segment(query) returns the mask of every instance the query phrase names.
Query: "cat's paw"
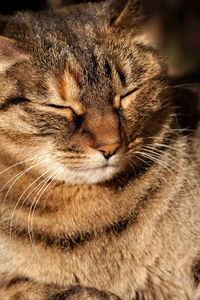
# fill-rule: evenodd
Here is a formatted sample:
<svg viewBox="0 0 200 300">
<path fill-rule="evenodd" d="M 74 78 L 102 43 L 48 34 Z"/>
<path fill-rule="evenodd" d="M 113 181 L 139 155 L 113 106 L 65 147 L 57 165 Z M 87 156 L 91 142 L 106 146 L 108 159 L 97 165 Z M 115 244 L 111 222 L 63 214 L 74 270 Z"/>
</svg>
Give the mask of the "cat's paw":
<svg viewBox="0 0 200 300">
<path fill-rule="evenodd" d="M 119 297 L 113 294 L 108 292 L 100 291 L 94 288 L 85 287 L 81 286 L 71 286 L 66 290 L 53 295 L 51 299 L 48 300 L 121 300 Z"/>
</svg>

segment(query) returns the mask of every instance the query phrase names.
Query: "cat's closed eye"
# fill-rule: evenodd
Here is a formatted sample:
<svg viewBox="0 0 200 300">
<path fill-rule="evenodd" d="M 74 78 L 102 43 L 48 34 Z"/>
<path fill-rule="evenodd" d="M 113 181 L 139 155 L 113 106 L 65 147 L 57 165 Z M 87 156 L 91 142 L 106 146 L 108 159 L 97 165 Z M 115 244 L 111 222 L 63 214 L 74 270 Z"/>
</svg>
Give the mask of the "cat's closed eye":
<svg viewBox="0 0 200 300">
<path fill-rule="evenodd" d="M 135 88 L 125 94 L 120 97 L 120 101 L 121 100 L 131 95 L 140 89 L 139 88 L 138 86 L 137 88 Z"/>
<path fill-rule="evenodd" d="M 46 104 L 45 107 L 48 107 L 54 110 L 59 114 L 60 114 L 64 115 L 67 119 L 67 121 L 72 122 L 72 121 L 75 122 L 76 129 L 77 128 L 79 128 L 79 125 L 76 125 L 77 123 L 77 121 L 76 121 L 78 118 L 77 114 L 75 112 L 72 107 L 65 105 L 67 106 L 56 104 Z"/>
<path fill-rule="evenodd" d="M 32 102 L 28 99 L 23 97 L 16 97 L 12 98 L 8 98 L 4 103 L 0 105 L 0 109 L 6 109 L 13 105 L 19 105 L 25 103 Z"/>
<path fill-rule="evenodd" d="M 72 108 L 68 106 L 64 106 L 55 104 L 47 104 L 46 106 L 58 109 L 71 109 L 72 111 Z"/>
</svg>

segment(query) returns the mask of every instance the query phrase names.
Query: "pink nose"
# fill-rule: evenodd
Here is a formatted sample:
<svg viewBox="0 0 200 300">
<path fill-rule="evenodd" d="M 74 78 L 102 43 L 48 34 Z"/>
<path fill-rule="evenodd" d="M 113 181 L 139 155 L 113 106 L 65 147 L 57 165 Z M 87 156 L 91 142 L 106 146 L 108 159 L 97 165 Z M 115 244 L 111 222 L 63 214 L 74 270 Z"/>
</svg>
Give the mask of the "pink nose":
<svg viewBox="0 0 200 300">
<path fill-rule="evenodd" d="M 108 159 L 115 154 L 117 150 L 120 146 L 120 143 L 116 143 L 112 144 L 108 144 L 100 146 L 97 148 L 95 149 L 103 153 L 104 157 L 107 159 Z"/>
</svg>

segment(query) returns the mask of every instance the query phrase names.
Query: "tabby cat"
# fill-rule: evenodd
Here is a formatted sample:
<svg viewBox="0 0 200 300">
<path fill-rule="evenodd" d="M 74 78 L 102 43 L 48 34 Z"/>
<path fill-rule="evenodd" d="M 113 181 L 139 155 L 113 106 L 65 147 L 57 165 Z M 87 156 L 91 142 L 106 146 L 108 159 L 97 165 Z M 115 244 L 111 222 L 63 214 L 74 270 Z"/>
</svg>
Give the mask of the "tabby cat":
<svg viewBox="0 0 200 300">
<path fill-rule="evenodd" d="M 102 2 L 77 5 L 38 13 L 26 12 L 0 18 L 0 131 L 1 152 L 0 157 L 1 208 L 0 237 L 0 300 L 19 300 L 110 299 L 114 300 L 169 299 L 200 299 L 200 249 L 199 148 L 199 130 L 185 132 L 179 126 L 175 112 L 173 97 L 164 63 L 147 31 L 142 5 L 137 0 L 108 0 Z"/>
</svg>

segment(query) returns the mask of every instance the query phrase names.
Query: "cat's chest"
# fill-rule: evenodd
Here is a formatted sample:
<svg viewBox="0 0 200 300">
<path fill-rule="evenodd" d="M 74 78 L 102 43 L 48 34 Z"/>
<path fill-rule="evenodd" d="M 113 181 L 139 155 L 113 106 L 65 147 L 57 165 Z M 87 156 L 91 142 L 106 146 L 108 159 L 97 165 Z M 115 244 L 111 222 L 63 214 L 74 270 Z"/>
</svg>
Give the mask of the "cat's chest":
<svg viewBox="0 0 200 300">
<path fill-rule="evenodd" d="M 80 241 L 73 241 L 73 247 L 71 243 L 71 248 L 65 244 L 62 249 L 57 245 L 49 243 L 47 247 L 38 243 L 34 239 L 26 245 L 24 241 L 15 241 L 14 249 L 9 254 L 7 258 L 10 270 L 14 269 L 30 278 L 51 284 L 58 284 L 64 286 L 79 284 L 85 286 L 95 286 L 100 290 L 109 290 L 112 283 L 112 291 L 124 299 L 132 299 L 138 286 L 142 286 L 143 281 L 146 277 L 146 270 L 145 266 L 154 260 L 154 256 L 157 255 L 157 251 L 147 254 L 137 247 L 137 242 L 134 237 L 134 231 L 132 227 L 123 232 L 116 234 L 105 234 L 91 237 L 81 243 Z M 24 250 L 21 252 L 22 242 Z M 137 276 L 140 272 L 140 277 Z"/>
<path fill-rule="evenodd" d="M 78 188 L 69 190 L 59 188 L 49 195 L 49 199 L 45 194 L 35 210 L 31 210 L 31 202 L 23 208 L 19 217 L 19 224 L 26 229 L 26 233 L 18 227 L 11 240 L 9 254 L 1 250 L 5 259 L 1 266 L 2 271 L 12 270 L 27 277 L 47 283 L 51 283 L 66 286 L 70 284 L 80 284 L 86 286 L 94 286 L 101 290 L 109 290 L 112 283 L 112 291 L 123 299 L 133 299 L 135 295 L 135 290 L 143 286 L 147 275 L 147 267 L 153 264 L 155 260 L 162 252 L 158 234 L 159 230 L 155 231 L 158 216 L 167 210 L 166 195 L 163 191 L 166 185 L 152 189 L 150 194 L 150 183 L 138 182 L 137 188 L 133 185 L 127 185 L 125 189 L 117 190 L 99 187 L 89 187 L 82 189 Z M 168 195 L 173 196 L 174 190 L 172 184 L 170 190 L 167 186 Z M 2 244 L 8 243 L 10 236 L 3 237 Z M 151 176 L 152 181 L 155 177 Z"/>
</svg>

